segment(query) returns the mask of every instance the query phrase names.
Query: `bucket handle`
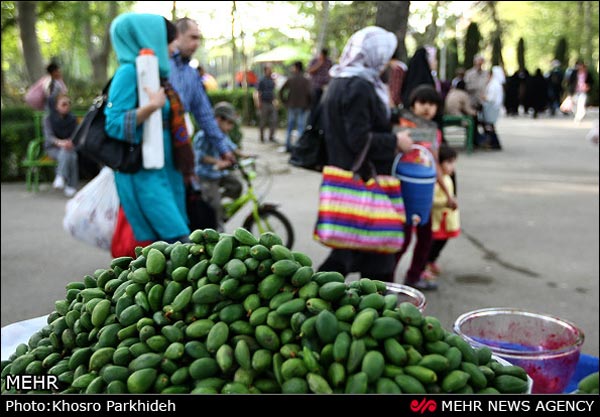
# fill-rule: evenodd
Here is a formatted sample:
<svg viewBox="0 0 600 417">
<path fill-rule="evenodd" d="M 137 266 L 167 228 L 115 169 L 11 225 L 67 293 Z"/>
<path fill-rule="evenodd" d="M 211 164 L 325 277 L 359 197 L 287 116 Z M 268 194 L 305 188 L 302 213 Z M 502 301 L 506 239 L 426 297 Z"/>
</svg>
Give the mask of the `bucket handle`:
<svg viewBox="0 0 600 417">
<path fill-rule="evenodd" d="M 434 167 L 435 169 L 435 163 L 433 155 L 430 150 L 425 147 L 422 145 L 417 144 L 413 144 L 410 149 L 418 149 L 422 151 L 425 151 L 425 153 Z M 397 165 L 404 154 L 401 152 L 399 152 L 394 159 L 393 166 L 392 164 L 391 174 L 395 176 Z"/>
</svg>

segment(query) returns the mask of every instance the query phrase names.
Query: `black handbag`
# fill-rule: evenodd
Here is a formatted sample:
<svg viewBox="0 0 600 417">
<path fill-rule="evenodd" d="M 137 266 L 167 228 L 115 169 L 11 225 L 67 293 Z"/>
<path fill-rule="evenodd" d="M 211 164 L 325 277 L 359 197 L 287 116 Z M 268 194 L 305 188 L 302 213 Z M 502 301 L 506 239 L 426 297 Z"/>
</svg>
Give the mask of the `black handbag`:
<svg viewBox="0 0 600 417">
<path fill-rule="evenodd" d="M 77 151 L 98 163 L 107 166 L 116 171 L 127 173 L 134 173 L 140 170 L 142 166 L 142 149 L 141 144 L 136 144 L 112 138 L 105 132 L 105 116 L 104 112 L 107 101 L 108 90 L 112 80 L 112 78 L 104 88 L 101 95 L 95 98 L 93 103 L 74 133 L 72 141 L 75 146 Z"/>
<path fill-rule="evenodd" d="M 324 166 L 327 165 L 327 152 L 324 131 L 321 126 L 320 122 L 321 114 L 321 104 L 320 102 L 311 114 L 310 119 L 304 131 L 298 140 L 293 144 L 289 161 L 290 164 L 305 169 L 321 172 Z"/>
</svg>

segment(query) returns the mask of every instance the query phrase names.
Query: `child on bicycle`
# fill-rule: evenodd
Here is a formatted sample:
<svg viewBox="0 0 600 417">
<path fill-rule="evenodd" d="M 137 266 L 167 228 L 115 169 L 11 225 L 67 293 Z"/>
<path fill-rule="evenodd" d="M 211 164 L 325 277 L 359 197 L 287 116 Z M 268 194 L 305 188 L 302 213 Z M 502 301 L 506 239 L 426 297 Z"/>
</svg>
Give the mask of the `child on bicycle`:
<svg viewBox="0 0 600 417">
<path fill-rule="evenodd" d="M 218 231 L 224 231 L 224 216 L 221 201 L 224 196 L 233 199 L 240 197 L 243 187 L 241 181 L 228 169 L 231 165 L 230 161 L 220 158 L 219 151 L 206 138 L 201 129 L 194 137 L 194 145 L 196 164 L 195 171 L 200 180 L 200 187 L 204 199 L 213 209 L 215 213 Z M 232 152 L 241 158 L 249 156 L 241 152 L 235 143 L 230 139 L 229 134 L 235 126 L 239 118 L 232 104 L 225 102 L 218 102 L 214 108 L 214 115 L 218 126 L 225 133 L 227 144 Z"/>
</svg>

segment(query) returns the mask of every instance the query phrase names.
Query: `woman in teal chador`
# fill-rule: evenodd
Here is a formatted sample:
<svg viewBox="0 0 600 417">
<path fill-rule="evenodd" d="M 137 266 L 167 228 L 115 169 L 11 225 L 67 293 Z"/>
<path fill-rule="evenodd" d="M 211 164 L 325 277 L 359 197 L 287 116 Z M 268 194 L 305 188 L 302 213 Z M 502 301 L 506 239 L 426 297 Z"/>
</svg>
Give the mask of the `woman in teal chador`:
<svg viewBox="0 0 600 417">
<path fill-rule="evenodd" d="M 156 110 L 161 108 L 163 120 L 164 167 L 160 169 L 142 169 L 132 174 L 115 172 L 115 180 L 121 205 L 138 241 L 161 240 L 169 241 L 186 240 L 190 232 L 186 213 L 184 177 L 189 175 L 190 167 L 178 162 L 177 156 L 183 152 L 192 154 L 186 131 L 181 129 L 179 116 L 182 110 L 176 94 L 165 81 L 169 75 L 169 48 L 176 37 L 175 27 L 160 15 L 127 13 L 119 16 L 113 21 L 110 30 L 112 44 L 120 65 L 115 74 L 109 90 L 106 111 L 106 131 L 111 137 L 139 144 L 142 140 L 143 122 Z M 151 48 L 158 58 L 162 88 L 157 92 L 148 92 L 151 101 L 146 105 L 138 108 L 138 97 L 135 61 L 141 48 Z M 193 173 L 193 158 L 191 170 Z"/>
</svg>

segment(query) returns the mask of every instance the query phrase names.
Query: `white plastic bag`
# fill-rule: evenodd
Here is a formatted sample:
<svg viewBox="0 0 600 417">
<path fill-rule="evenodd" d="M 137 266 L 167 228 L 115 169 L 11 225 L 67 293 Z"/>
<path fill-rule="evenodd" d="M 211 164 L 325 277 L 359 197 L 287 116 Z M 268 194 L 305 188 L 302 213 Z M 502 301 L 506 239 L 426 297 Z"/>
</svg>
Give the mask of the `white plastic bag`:
<svg viewBox="0 0 600 417">
<path fill-rule="evenodd" d="M 115 185 L 113 170 L 105 166 L 97 176 L 78 192 L 66 204 L 65 216 L 63 220 L 63 228 L 75 238 L 89 244 L 110 251 L 112 238 L 114 233 L 120 203 Z"/>
<path fill-rule="evenodd" d="M 560 106 L 560 108 L 561 112 L 566 113 L 571 113 L 573 110 L 574 104 L 573 97 L 569 95 L 563 101 Z"/>
</svg>

